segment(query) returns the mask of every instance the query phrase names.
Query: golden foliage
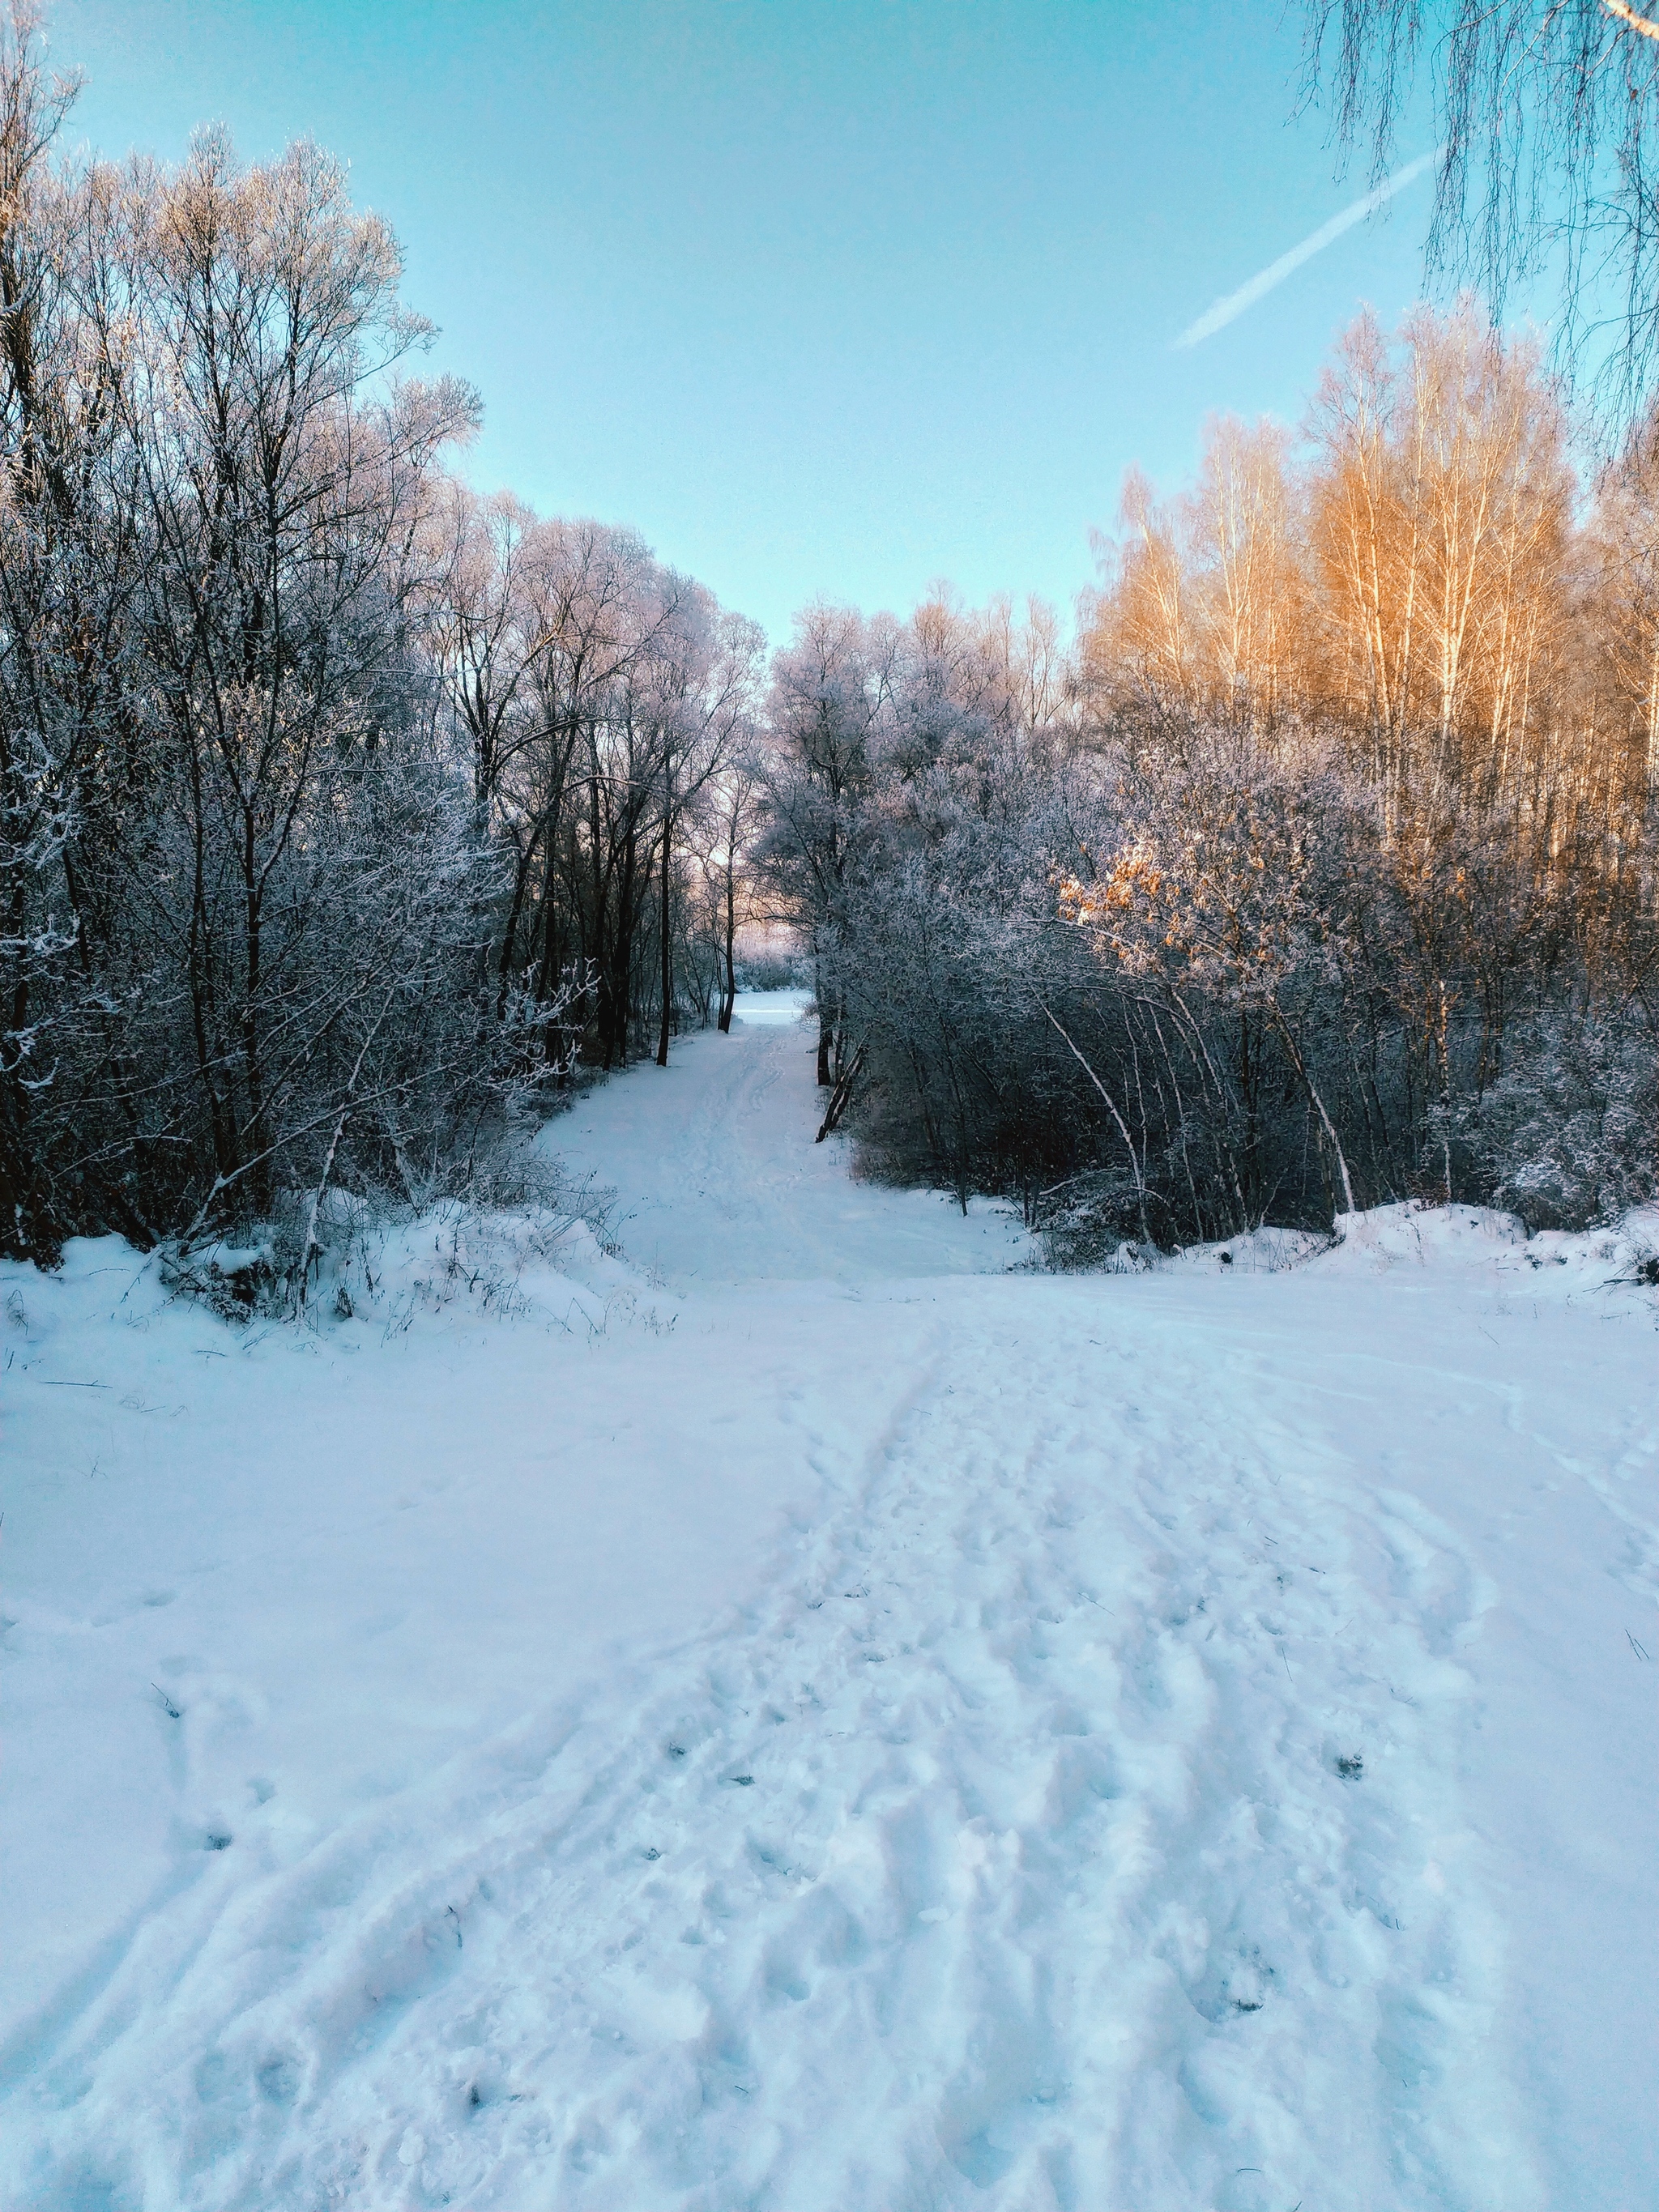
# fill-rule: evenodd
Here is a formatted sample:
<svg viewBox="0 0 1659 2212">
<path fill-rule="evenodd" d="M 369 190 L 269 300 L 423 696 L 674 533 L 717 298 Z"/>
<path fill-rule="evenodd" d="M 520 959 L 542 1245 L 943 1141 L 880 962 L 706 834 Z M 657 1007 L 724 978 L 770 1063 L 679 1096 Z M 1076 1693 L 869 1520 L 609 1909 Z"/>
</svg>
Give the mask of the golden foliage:
<svg viewBox="0 0 1659 2212">
<path fill-rule="evenodd" d="M 1139 471 L 1125 480 L 1121 534 L 1082 641 L 1083 686 L 1096 711 L 1121 726 L 1152 733 L 1194 719 L 1225 723 L 1270 744 L 1312 727 L 1335 732 L 1379 797 L 1387 840 L 1409 844 L 1422 817 L 1453 811 L 1502 818 L 1546 875 L 1569 846 L 1609 840 L 1613 857 L 1638 842 L 1659 765 L 1659 428 L 1647 428 L 1582 515 L 1565 405 L 1534 340 L 1504 337 L 1467 301 L 1448 316 L 1419 310 L 1390 338 L 1367 313 L 1342 337 L 1296 441 L 1280 428 L 1224 417 L 1209 424 L 1197 484 L 1185 498 L 1160 503 Z"/>
</svg>

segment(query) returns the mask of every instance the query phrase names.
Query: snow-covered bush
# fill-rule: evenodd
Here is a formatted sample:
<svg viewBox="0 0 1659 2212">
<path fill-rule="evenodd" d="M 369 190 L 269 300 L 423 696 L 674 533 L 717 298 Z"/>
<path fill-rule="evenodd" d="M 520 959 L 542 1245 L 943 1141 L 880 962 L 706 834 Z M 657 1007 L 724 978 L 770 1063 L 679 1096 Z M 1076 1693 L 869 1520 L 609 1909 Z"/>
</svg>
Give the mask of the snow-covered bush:
<svg viewBox="0 0 1659 2212">
<path fill-rule="evenodd" d="M 266 1218 L 243 1229 L 235 1238 L 167 1239 L 158 1253 L 161 1277 L 173 1294 L 198 1301 L 228 1321 L 325 1315 L 349 1317 L 383 1302 L 388 1271 L 405 1275 L 400 1294 L 431 1307 L 465 1295 L 485 1310 L 507 1310 L 525 1267 L 545 1263 L 578 1233 L 594 1250 L 608 1252 L 609 1189 L 568 1176 L 557 1155 L 529 1131 L 508 1127 L 446 1158 L 411 1199 L 382 1188 L 279 1188 Z"/>
<path fill-rule="evenodd" d="M 1490 1178 L 1492 1199 L 1519 1214 L 1530 1227 L 1577 1229 L 1613 1218 L 1659 1196 L 1659 1041 L 1638 1006 L 1620 1018 L 1557 1016 L 1539 1020 L 1510 1040 L 1510 1061 L 1503 1076 L 1462 1118 L 1461 1135 L 1477 1166 Z"/>
<path fill-rule="evenodd" d="M 738 988 L 744 991 L 768 993 L 799 987 L 811 977 L 799 958 L 775 954 L 761 954 L 736 961 L 736 972 Z"/>
</svg>

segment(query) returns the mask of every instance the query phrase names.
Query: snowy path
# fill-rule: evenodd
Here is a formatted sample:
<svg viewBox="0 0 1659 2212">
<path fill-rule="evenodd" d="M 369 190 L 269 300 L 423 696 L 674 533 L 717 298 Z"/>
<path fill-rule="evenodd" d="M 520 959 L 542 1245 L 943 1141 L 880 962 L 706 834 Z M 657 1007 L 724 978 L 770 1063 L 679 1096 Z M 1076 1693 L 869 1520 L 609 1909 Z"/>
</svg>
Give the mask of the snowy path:
<svg viewBox="0 0 1659 2212">
<path fill-rule="evenodd" d="M 937 1193 L 889 1191 L 854 1183 L 848 1173 L 843 1140 L 811 1141 L 823 1104 L 813 1085 L 813 1036 L 799 1023 L 802 993 L 756 994 L 733 1038 L 694 1037 L 678 1048 L 668 1070 L 640 1070 L 629 1082 L 596 1089 L 550 1128 L 546 1140 L 574 1170 L 618 1192 L 613 1226 L 632 1258 L 678 1288 L 773 1279 L 859 1282 L 1000 1270 L 1025 1256 L 1026 1240 L 1002 1209 L 975 1200 L 967 1220 Z"/>
<path fill-rule="evenodd" d="M 998 1218 L 850 1185 L 835 1146 L 811 1148 L 810 1063 L 797 1031 L 692 1040 L 668 1078 L 646 1068 L 592 1098 L 561 1147 L 618 1190 L 635 1252 L 684 1294 L 672 1317 L 581 1346 L 523 1326 L 371 1353 L 403 1396 L 442 1345 L 448 1381 L 404 1408 L 402 1484 L 416 1482 L 424 1426 L 477 1359 L 498 1362 L 462 1412 L 482 1469 L 457 1510 L 402 1540 L 428 1662 L 418 1750 L 354 1791 L 355 1728 L 398 1735 L 385 1684 L 343 1723 L 297 1646 L 234 1653 L 227 1615 L 270 1575 L 258 1544 L 224 1544 L 196 1684 L 214 1686 L 196 1756 L 272 1782 L 217 1851 L 184 1819 L 150 1893 L 14 2033 L 0 2073 L 3 2201 L 46 2208 L 515 2207 L 1170 2212 L 1386 2207 L 1636 2212 L 1656 2203 L 1651 1683 L 1656 1358 L 1651 1310 L 1445 1224 L 1426 1265 L 1385 1264 L 1399 1232 L 1289 1274 L 1179 1269 L 1155 1279 L 974 1275 L 1018 1247 Z M 586 1459 L 627 1410 L 639 1424 L 606 1463 L 617 1483 L 643 1457 L 664 1479 L 625 1494 L 654 1625 L 589 1534 L 615 1634 L 566 1653 L 534 1594 L 602 1504 L 552 1513 L 522 1443 L 534 1388 L 501 1346 L 526 1348 Z M 11 1662 L 15 1705 L 71 1644 L 92 1593 L 67 1592 Z M 299 1364 L 270 1346 L 245 1387 L 293 1389 Z M 401 1522 L 367 1515 L 360 1562 Z M 298 1681 L 317 1741 L 280 1708 Z M 133 1336 L 153 1353 L 176 1316 Z"/>
</svg>

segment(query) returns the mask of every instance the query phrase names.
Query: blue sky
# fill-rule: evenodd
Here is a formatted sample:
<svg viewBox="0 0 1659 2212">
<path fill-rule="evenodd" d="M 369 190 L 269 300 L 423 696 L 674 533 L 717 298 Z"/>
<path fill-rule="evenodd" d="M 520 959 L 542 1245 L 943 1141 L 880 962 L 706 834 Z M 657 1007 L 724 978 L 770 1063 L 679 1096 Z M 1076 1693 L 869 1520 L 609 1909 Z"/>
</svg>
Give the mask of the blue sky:
<svg viewBox="0 0 1659 2212">
<path fill-rule="evenodd" d="M 1297 416 L 1332 337 L 1365 300 L 1392 319 L 1417 296 L 1431 180 L 1419 178 L 1379 216 L 1352 227 L 1238 319 L 1191 347 L 1174 343 L 1197 317 L 1357 198 L 1369 179 L 1337 180 L 1322 118 L 1293 118 L 1300 11 L 1263 0 L 1233 8 L 1099 0 L 852 0 L 504 5 L 498 0 L 59 0 L 50 21 L 53 58 L 89 75 L 71 133 L 112 154 L 136 146 L 175 160 L 199 121 L 224 120 L 249 157 L 307 132 L 350 163 L 355 196 L 389 217 L 406 251 L 408 301 L 442 325 L 435 361 L 481 387 L 487 426 L 466 466 L 481 485 L 508 484 L 540 508 L 625 522 L 780 639 L 793 610 L 816 593 L 904 611 L 939 576 L 972 599 L 1036 590 L 1066 607 L 1091 576 L 1091 527 L 1110 527 L 1128 463 L 1172 486 L 1191 468 L 1208 411 Z M 1430 149 L 1407 131 L 1401 160 Z"/>
</svg>

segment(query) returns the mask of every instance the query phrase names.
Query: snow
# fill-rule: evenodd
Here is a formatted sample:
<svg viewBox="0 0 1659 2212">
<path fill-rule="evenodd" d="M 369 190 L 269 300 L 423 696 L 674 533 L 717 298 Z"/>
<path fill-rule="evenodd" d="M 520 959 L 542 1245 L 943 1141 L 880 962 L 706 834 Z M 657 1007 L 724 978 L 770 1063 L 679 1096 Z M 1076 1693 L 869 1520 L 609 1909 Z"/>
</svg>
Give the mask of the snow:
<svg viewBox="0 0 1659 2212">
<path fill-rule="evenodd" d="M 545 1140 L 573 1171 L 616 1192 L 612 1225 L 633 1260 L 677 1287 L 781 1279 L 860 1283 L 1000 1269 L 1029 1256 L 1028 1239 L 1001 1207 L 971 1200 L 968 1216 L 934 1192 L 883 1190 L 851 1181 L 842 1139 L 811 1141 L 824 1107 L 814 1086 L 816 1030 L 801 1024 L 807 994 L 781 991 L 740 997 L 736 1036 L 744 1048 L 722 1050 L 708 1037 L 687 1041 L 664 1071 L 597 1090 L 550 1127 Z"/>
<path fill-rule="evenodd" d="M 1145 1273 L 1043 1277 L 1006 1216 L 853 1182 L 840 1139 L 817 1147 L 811 1035 L 780 1003 L 593 1092 L 546 1139 L 617 1198 L 622 1259 L 578 1225 L 435 1221 L 387 1239 L 357 1318 L 243 1331 L 167 1299 L 150 1266 L 113 1240 L 73 1247 L 59 1275 L 0 1269 L 6 1474 L 0 2202 L 53 2212 L 303 2208 L 1038 2209 L 1636 2212 L 1659 2168 L 1653 2048 L 1656 1308 L 1632 1278 L 1659 1228 L 1527 1240 L 1500 1215 L 1395 1208 L 1352 1219 L 1334 1249 L 1265 1232 Z"/>
</svg>

